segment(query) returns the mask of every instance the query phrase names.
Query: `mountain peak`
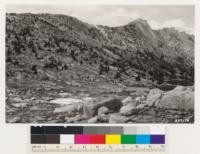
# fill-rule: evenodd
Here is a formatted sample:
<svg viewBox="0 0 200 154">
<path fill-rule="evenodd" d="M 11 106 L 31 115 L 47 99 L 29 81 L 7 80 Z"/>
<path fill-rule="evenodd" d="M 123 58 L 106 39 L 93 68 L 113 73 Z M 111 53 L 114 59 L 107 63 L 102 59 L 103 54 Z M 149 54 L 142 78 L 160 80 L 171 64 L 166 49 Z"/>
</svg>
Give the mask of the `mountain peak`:
<svg viewBox="0 0 200 154">
<path fill-rule="evenodd" d="M 145 25 L 149 26 L 148 22 L 146 22 L 148 21 L 140 18 L 137 19 L 129 23 L 128 25 L 133 25 L 138 24 Z"/>
<path fill-rule="evenodd" d="M 154 32 L 153 32 L 151 27 L 148 23 L 147 20 L 146 20 L 139 18 L 133 21 L 128 24 L 129 27 L 134 29 L 134 30 L 138 32 L 149 39 L 149 40 L 153 41 L 152 37 L 153 38 L 155 38 L 155 36 Z"/>
</svg>

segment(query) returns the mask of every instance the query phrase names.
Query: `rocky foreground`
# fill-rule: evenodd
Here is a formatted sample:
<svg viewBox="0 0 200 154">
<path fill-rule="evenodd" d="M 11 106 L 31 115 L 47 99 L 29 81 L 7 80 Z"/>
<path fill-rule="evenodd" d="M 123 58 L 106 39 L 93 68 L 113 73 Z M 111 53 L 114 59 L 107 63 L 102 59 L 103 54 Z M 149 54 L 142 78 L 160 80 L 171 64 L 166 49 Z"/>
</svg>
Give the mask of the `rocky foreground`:
<svg viewBox="0 0 200 154">
<path fill-rule="evenodd" d="M 101 84 L 95 87 L 91 85 L 84 89 L 84 86 L 80 86 L 78 83 L 72 87 L 73 86 L 65 87 L 61 85 L 47 84 L 43 83 L 43 87 L 36 85 L 30 90 L 23 85 L 20 90 L 13 87 L 7 88 L 6 113 L 6 121 L 9 123 L 190 123 L 194 122 L 194 88 L 190 87 L 178 86 L 170 91 L 163 91 L 156 88 L 152 89 L 139 87 L 136 88 L 130 87 L 123 88 L 115 85 Z"/>
</svg>

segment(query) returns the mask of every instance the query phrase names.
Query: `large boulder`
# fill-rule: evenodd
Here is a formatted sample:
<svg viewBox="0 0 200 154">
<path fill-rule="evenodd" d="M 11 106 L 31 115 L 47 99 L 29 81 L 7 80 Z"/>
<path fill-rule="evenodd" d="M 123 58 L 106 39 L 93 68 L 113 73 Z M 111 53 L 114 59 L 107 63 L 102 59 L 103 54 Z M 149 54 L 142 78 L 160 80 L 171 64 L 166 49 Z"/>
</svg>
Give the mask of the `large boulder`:
<svg viewBox="0 0 200 154">
<path fill-rule="evenodd" d="M 178 86 L 174 88 L 173 91 L 184 91 L 188 88 L 183 86 L 182 86 Z"/>
<path fill-rule="evenodd" d="M 179 109 L 190 110 L 194 110 L 194 93 L 190 88 L 182 87 L 184 86 L 180 86 L 178 87 L 177 87 L 171 91 L 165 93 L 161 99 L 158 105 L 158 107 L 169 109 Z"/>
<path fill-rule="evenodd" d="M 146 96 L 146 91 L 148 91 L 148 89 L 137 89 L 135 93 L 136 98 L 138 96 Z"/>
<path fill-rule="evenodd" d="M 112 97 L 108 98 L 98 102 L 92 101 L 94 102 L 85 102 L 83 108 L 83 112 L 85 116 L 92 117 L 95 115 L 97 115 L 98 111 L 99 108 L 104 106 L 108 108 L 109 110 L 114 112 L 118 112 L 122 105 L 121 100 L 115 97 Z"/>
<path fill-rule="evenodd" d="M 107 107 L 103 106 L 102 108 L 101 106 L 98 110 L 98 115 L 106 114 L 109 113 L 109 109 Z"/>
<path fill-rule="evenodd" d="M 125 106 L 123 106 L 120 110 L 120 114 L 125 116 L 129 116 L 135 113 L 136 113 L 137 110 L 135 106 L 127 105 Z"/>
<path fill-rule="evenodd" d="M 62 105 L 68 105 L 80 103 L 83 103 L 83 100 L 79 99 L 71 98 L 58 98 L 54 100 L 49 101 L 51 102 L 50 103 Z"/>
<path fill-rule="evenodd" d="M 11 98 L 7 98 L 10 100 L 8 101 L 14 103 L 12 102 L 16 103 L 20 103 L 25 101 L 19 97 L 13 97 L 15 98 L 9 97 Z"/>
<path fill-rule="evenodd" d="M 150 106 L 157 106 L 157 105 L 159 102 L 164 92 L 161 90 L 157 88 L 156 89 L 152 89 L 147 96 L 146 104 Z"/>
<path fill-rule="evenodd" d="M 69 115 L 72 115 L 77 112 L 81 112 L 83 106 L 81 105 L 83 104 L 71 104 L 73 105 L 69 105 L 56 108 L 54 108 L 56 109 L 52 112 L 56 114 L 61 113 L 65 113 Z"/>
<path fill-rule="evenodd" d="M 137 110 L 145 108 L 147 105 L 148 104 L 140 104 L 136 106 L 136 109 L 139 109 Z"/>
<path fill-rule="evenodd" d="M 188 85 L 187 90 L 194 91 L 194 86 L 189 86 Z"/>
<path fill-rule="evenodd" d="M 131 104 L 136 106 L 137 104 L 137 103 L 133 98 L 129 96 L 130 97 L 126 97 L 126 98 L 122 100 L 122 104 L 124 105 Z"/>
<path fill-rule="evenodd" d="M 97 123 L 98 121 L 98 117 L 96 116 L 88 120 L 88 123 Z"/>
<path fill-rule="evenodd" d="M 24 108 L 29 105 L 28 104 L 28 103 L 12 103 L 11 105 L 17 108 Z"/>
<path fill-rule="evenodd" d="M 127 123 L 129 119 L 128 117 L 119 115 L 120 114 L 114 113 L 116 114 L 111 114 L 109 119 L 109 123 Z"/>
<path fill-rule="evenodd" d="M 99 117 L 98 118 L 99 122 L 104 123 L 108 123 L 109 121 L 110 115 L 108 114 L 101 114 L 97 116 Z"/>
<path fill-rule="evenodd" d="M 17 123 L 21 121 L 21 118 L 19 117 L 14 117 L 10 119 L 8 119 L 8 123 Z"/>
</svg>

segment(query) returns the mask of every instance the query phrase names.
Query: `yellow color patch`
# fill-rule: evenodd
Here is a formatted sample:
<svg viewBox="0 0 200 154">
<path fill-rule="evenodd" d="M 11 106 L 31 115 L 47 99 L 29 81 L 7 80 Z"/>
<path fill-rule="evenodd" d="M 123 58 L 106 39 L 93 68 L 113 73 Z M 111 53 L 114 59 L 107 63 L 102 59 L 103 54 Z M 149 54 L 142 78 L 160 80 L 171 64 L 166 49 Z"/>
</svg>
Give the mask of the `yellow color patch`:
<svg viewBox="0 0 200 154">
<path fill-rule="evenodd" d="M 121 135 L 106 135 L 106 144 L 121 144 Z"/>
</svg>

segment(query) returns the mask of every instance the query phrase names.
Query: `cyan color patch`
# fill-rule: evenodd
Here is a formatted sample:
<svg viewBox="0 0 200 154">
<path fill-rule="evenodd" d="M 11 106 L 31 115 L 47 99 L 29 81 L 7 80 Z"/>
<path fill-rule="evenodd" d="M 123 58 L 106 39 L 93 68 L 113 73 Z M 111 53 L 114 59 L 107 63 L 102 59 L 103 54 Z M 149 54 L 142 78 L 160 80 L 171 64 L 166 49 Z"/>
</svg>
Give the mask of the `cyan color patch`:
<svg viewBox="0 0 200 154">
<path fill-rule="evenodd" d="M 136 135 L 136 144 L 150 144 L 150 135 Z"/>
</svg>

